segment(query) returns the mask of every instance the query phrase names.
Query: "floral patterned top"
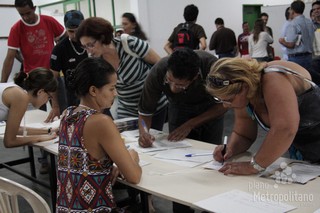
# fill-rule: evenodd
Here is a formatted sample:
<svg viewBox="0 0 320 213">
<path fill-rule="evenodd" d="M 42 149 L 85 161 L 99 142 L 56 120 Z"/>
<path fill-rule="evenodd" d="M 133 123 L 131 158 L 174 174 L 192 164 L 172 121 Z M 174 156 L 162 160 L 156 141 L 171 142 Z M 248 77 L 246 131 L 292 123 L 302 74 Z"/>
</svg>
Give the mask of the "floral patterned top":
<svg viewBox="0 0 320 213">
<path fill-rule="evenodd" d="M 61 120 L 59 137 L 58 160 L 57 185 L 57 195 L 56 212 L 110 212 L 115 210 L 116 206 L 112 191 L 111 174 L 113 163 L 107 154 L 103 159 L 99 160 L 95 159 L 88 153 L 83 140 L 83 128 L 87 118 L 98 112 L 92 109 L 85 109 L 77 112 L 73 112 L 76 107 L 72 106 L 67 109 L 66 114 Z"/>
</svg>

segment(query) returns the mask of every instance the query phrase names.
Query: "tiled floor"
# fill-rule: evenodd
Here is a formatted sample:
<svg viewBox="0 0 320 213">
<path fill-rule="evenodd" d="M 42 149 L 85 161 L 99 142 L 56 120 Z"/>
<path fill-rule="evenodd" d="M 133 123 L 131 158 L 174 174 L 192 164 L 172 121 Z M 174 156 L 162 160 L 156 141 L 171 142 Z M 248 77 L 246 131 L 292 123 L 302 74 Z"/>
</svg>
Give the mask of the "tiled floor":
<svg viewBox="0 0 320 213">
<path fill-rule="evenodd" d="M 48 189 L 22 177 L 6 169 L 0 169 L 0 175 L 7 178 L 20 183 L 32 189 L 42 196 L 49 204 L 51 207 L 51 200 L 50 192 Z M 19 158 L 28 156 L 28 152 L 27 148 L 22 147 L 6 149 L 1 142 L 0 144 L 0 161 L 5 162 Z M 153 197 L 153 201 L 154 207 L 157 213 L 168 213 L 172 212 L 172 207 L 171 202 L 157 197 Z M 229 135 L 232 129 L 233 115 L 232 110 L 225 115 L 225 135 Z M 257 150 L 257 148 L 261 142 L 263 137 L 264 137 L 265 133 L 259 130 L 259 136 L 256 144 L 253 145 L 250 150 Z M 48 182 L 49 178 L 48 175 L 40 175 L 38 169 L 40 165 L 36 161 L 37 177 L 40 179 Z M 20 165 L 15 167 L 24 171 L 30 175 L 29 164 Z M 29 213 L 33 211 L 26 205 L 21 209 L 21 213 Z M 35 148 L 34 150 L 35 154 L 35 159 L 40 156 L 39 149 Z M 126 192 L 123 190 L 116 193 L 120 196 L 124 196 Z"/>
</svg>

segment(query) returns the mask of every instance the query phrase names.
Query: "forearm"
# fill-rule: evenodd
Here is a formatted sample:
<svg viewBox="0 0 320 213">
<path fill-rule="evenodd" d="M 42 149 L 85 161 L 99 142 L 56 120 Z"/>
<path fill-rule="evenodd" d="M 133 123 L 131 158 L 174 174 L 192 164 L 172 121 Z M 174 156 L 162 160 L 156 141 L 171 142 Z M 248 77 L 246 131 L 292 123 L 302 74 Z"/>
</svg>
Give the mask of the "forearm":
<svg viewBox="0 0 320 213">
<path fill-rule="evenodd" d="M 170 43 L 169 41 L 165 44 L 164 49 L 167 53 L 168 55 L 172 54 L 173 50 L 171 47 L 172 43 L 171 45 L 171 41 Z"/>
<path fill-rule="evenodd" d="M 4 139 L 4 145 L 6 148 L 10 148 L 22 146 L 27 145 L 38 142 L 49 140 L 53 137 L 52 136 L 44 135 L 38 135 L 36 136 L 16 136 L 15 138 L 11 139 Z"/>
<path fill-rule="evenodd" d="M 140 182 L 142 174 L 142 169 L 139 164 L 139 162 L 135 162 L 137 161 L 133 162 L 131 166 L 130 165 L 130 170 L 132 171 L 125 173 L 120 172 L 123 174 L 127 174 L 125 175 L 126 181 L 127 181 L 133 184 L 138 184 Z"/>
<path fill-rule="evenodd" d="M 3 64 L 2 72 L 1 77 L 1 82 L 7 82 L 11 72 L 13 66 L 14 60 L 8 60 L 6 59 Z"/>
<path fill-rule="evenodd" d="M 51 133 L 51 128 L 47 127 L 49 128 L 31 128 L 27 127 L 26 130 L 27 131 L 27 135 L 43 135 Z M 18 135 L 23 135 L 24 127 L 19 127 Z"/>
<path fill-rule="evenodd" d="M 206 40 L 204 37 L 200 39 L 200 48 L 201 50 L 205 50 L 207 47 Z"/>
<path fill-rule="evenodd" d="M 152 49 L 150 49 L 147 55 L 143 58 L 145 62 L 146 61 L 147 63 L 154 64 L 155 64 L 161 59 L 159 55 Z"/>
<path fill-rule="evenodd" d="M 59 105 L 58 92 L 57 91 L 53 93 L 52 96 L 52 108 L 54 109 L 58 109 L 60 111 Z"/>
<path fill-rule="evenodd" d="M 292 131 L 286 128 L 280 129 L 279 127 L 276 131 L 275 128 L 269 131 L 259 150 L 258 151 L 255 156 L 255 159 L 258 164 L 263 167 L 267 167 L 284 154 L 289 148 L 296 134 L 296 131 L 292 130 Z"/>
<path fill-rule="evenodd" d="M 139 132 L 141 136 L 145 131 L 145 127 L 142 124 L 142 119 L 146 125 L 147 130 L 149 130 L 151 126 L 152 122 L 152 116 L 149 116 L 139 115 L 139 123 L 138 121 L 139 128 Z"/>
<path fill-rule="evenodd" d="M 232 150 L 233 156 L 237 155 L 246 151 L 250 148 L 254 141 L 254 139 L 241 134 L 233 130 L 233 131 L 230 136 L 229 140 L 228 147 L 233 147 L 231 148 Z"/>
<path fill-rule="evenodd" d="M 287 48 L 292 49 L 295 47 L 295 42 L 289 42 L 285 41 L 285 39 L 284 38 L 280 38 L 279 41 L 280 44 Z"/>
</svg>

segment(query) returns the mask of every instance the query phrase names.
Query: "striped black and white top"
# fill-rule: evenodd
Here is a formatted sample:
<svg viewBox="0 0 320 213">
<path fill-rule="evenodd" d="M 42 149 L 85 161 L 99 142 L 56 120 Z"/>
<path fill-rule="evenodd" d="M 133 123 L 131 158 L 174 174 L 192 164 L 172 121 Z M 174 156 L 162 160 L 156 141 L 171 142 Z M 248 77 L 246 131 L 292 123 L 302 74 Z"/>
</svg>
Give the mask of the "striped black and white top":
<svg viewBox="0 0 320 213">
<path fill-rule="evenodd" d="M 118 77 L 117 83 L 118 101 L 118 105 L 117 114 L 118 118 L 131 117 L 138 117 L 138 104 L 143 87 L 144 82 L 151 68 L 150 64 L 146 63 L 143 59 L 148 53 L 150 49 L 150 47 L 148 43 L 138 38 L 133 36 L 129 36 L 127 40 L 130 50 L 139 56 L 139 58 L 132 56 L 125 51 L 121 42 L 120 38 L 114 38 L 113 41 L 115 45 L 120 59 L 120 63 L 117 71 Z M 158 103 L 157 111 L 156 113 L 165 108 L 167 104 L 167 100 L 164 93 Z"/>
</svg>

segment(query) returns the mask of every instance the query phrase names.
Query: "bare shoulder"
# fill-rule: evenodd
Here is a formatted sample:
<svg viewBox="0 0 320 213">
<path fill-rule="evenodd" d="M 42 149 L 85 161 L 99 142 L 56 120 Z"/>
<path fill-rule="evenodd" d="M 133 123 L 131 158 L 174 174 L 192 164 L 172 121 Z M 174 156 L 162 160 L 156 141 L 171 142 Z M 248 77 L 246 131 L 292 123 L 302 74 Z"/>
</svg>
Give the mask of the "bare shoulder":
<svg viewBox="0 0 320 213">
<path fill-rule="evenodd" d="M 111 117 L 101 113 L 99 113 L 91 116 L 87 119 L 86 126 L 89 129 L 94 132 L 101 132 L 99 131 L 107 132 L 111 130 L 116 127 Z"/>
<path fill-rule="evenodd" d="M 8 106 L 15 103 L 20 103 L 20 104 L 25 102 L 28 103 L 28 96 L 26 92 L 22 88 L 15 86 L 14 86 L 7 88 L 3 93 L 2 100 L 3 98 L 3 103 Z"/>
<path fill-rule="evenodd" d="M 298 64 L 293 62 L 281 60 L 278 60 L 274 61 L 268 62 L 267 66 L 274 65 L 278 65 L 286 67 L 293 70 L 297 72 L 303 76 L 309 79 L 311 79 L 310 73 L 304 68 Z"/>
</svg>

